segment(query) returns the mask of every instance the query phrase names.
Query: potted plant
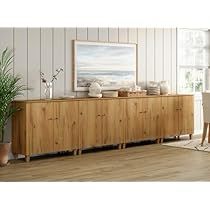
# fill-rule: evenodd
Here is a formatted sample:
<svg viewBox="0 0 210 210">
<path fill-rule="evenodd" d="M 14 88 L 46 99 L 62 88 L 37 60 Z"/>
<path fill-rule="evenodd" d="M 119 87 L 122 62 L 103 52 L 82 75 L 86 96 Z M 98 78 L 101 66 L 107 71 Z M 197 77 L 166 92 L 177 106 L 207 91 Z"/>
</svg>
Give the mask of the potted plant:
<svg viewBox="0 0 210 210">
<path fill-rule="evenodd" d="M 8 156 L 10 149 L 11 143 L 9 139 L 4 139 L 5 128 L 9 119 L 15 112 L 19 110 L 19 109 L 12 106 L 12 102 L 14 98 L 18 96 L 23 94 L 23 90 L 26 90 L 26 87 L 20 83 L 21 77 L 17 75 L 14 75 L 12 71 L 11 65 L 13 62 L 13 51 L 6 48 L 2 53 L 0 56 L 0 166 L 4 166 L 7 165 L 8 161 Z"/>
</svg>

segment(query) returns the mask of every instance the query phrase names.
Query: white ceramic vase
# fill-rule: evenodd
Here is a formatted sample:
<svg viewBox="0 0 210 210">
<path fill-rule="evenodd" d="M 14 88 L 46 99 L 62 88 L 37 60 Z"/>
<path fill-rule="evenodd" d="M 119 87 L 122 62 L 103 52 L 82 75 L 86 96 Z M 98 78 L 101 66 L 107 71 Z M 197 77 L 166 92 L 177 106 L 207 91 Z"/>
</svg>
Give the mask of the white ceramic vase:
<svg viewBox="0 0 210 210">
<path fill-rule="evenodd" d="M 169 87 L 168 81 L 161 81 L 160 84 L 160 91 L 161 95 L 168 95 L 170 90 Z"/>
</svg>

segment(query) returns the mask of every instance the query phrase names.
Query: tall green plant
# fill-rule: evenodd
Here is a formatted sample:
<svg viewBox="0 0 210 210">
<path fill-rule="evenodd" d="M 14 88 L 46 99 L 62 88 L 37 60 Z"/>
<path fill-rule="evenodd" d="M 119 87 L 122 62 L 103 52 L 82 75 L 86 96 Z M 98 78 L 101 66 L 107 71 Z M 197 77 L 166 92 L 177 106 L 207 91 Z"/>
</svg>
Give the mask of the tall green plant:
<svg viewBox="0 0 210 210">
<path fill-rule="evenodd" d="M 12 106 L 12 102 L 14 99 L 16 97 L 23 94 L 23 91 L 27 89 L 26 88 L 25 86 L 21 84 L 21 77 L 18 75 L 13 75 L 11 65 L 13 62 L 13 51 L 6 48 L 2 53 L 0 56 L 0 143 L 4 143 L 4 133 L 5 127 L 8 121 L 8 119 L 19 109 Z"/>
</svg>

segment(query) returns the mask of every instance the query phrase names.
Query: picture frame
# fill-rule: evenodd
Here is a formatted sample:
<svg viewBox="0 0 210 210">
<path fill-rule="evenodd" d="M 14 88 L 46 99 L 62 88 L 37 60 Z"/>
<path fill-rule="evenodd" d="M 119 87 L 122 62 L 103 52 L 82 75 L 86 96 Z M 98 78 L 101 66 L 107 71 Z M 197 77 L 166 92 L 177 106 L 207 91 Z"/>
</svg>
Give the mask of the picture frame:
<svg viewBox="0 0 210 210">
<path fill-rule="evenodd" d="M 137 84 L 137 44 L 117 43 L 100 42 L 88 41 L 82 41 L 74 40 L 74 67 L 74 91 L 88 91 L 88 88 L 92 81 L 98 82 L 102 86 L 102 90 L 117 90 L 123 87 L 131 87 Z"/>
</svg>

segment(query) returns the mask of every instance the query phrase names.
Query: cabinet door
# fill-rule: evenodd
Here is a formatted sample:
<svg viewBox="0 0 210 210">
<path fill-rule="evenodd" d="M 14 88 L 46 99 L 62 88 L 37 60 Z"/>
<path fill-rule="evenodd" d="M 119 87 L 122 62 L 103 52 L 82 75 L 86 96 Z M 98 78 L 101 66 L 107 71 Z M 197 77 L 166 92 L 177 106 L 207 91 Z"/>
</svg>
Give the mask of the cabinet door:
<svg viewBox="0 0 210 210">
<path fill-rule="evenodd" d="M 143 120 L 142 124 L 143 128 L 143 138 L 148 139 L 153 139 L 160 138 L 161 134 L 161 123 L 160 119 L 161 111 L 161 98 L 159 97 L 151 97 L 147 98 L 143 98 L 142 104 Z"/>
<path fill-rule="evenodd" d="M 125 122 L 126 108 L 125 110 L 126 105 L 126 101 L 122 99 L 118 100 L 119 99 L 115 99 L 113 100 L 103 100 L 102 115 L 102 140 L 104 145 L 109 145 L 123 143 L 125 140 L 125 132 L 126 134 L 125 127 Z"/>
<path fill-rule="evenodd" d="M 80 148 L 87 148 L 102 145 L 102 122 L 101 118 L 102 112 L 102 103 L 101 101 L 93 100 L 90 100 L 86 101 L 79 101 L 79 140 Z"/>
<path fill-rule="evenodd" d="M 179 133 L 182 134 L 193 134 L 194 130 L 194 101 L 193 96 L 179 96 Z"/>
<path fill-rule="evenodd" d="M 143 138 L 143 120 L 144 116 L 143 107 L 143 99 L 127 99 L 126 111 L 127 113 L 127 129 L 126 142 L 129 142 L 136 141 Z"/>
<path fill-rule="evenodd" d="M 167 97 L 162 97 L 161 102 L 162 109 L 161 126 L 161 133 L 162 137 L 172 136 L 177 135 L 179 135 L 179 125 L 178 127 L 179 121 L 179 100 L 178 96 L 169 96 Z"/>
<path fill-rule="evenodd" d="M 77 149 L 79 148 L 78 125 L 79 127 L 78 112 L 78 101 L 70 101 L 68 102 L 55 102 L 54 105 L 54 121 L 53 119 L 54 125 L 54 147 L 55 151 L 61 151 Z"/>
<path fill-rule="evenodd" d="M 118 106 L 115 106 L 117 110 L 116 109 L 115 116 L 115 121 L 116 123 L 115 128 L 116 136 L 115 140 L 116 138 L 116 143 L 125 143 L 126 133 L 126 123 L 127 119 L 126 114 L 126 100 L 122 99 L 116 101 L 117 105 Z"/>
<path fill-rule="evenodd" d="M 30 154 L 39 154 L 43 153 L 52 152 L 54 151 L 53 128 L 53 103 L 51 102 L 45 102 L 43 103 L 31 103 L 27 104 L 27 134 L 27 138 L 29 142 L 30 148 Z"/>
</svg>

